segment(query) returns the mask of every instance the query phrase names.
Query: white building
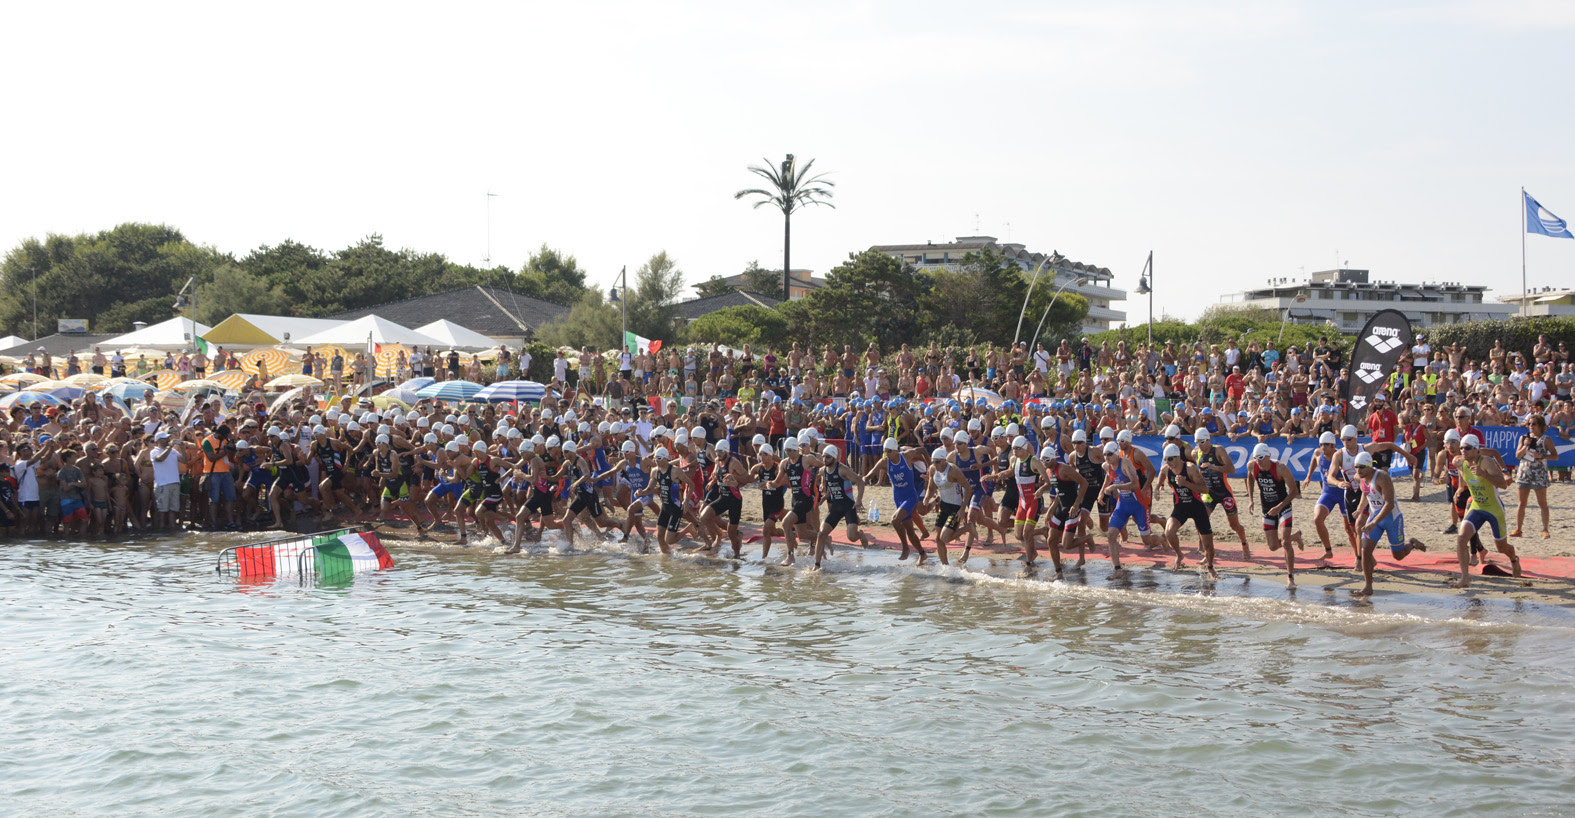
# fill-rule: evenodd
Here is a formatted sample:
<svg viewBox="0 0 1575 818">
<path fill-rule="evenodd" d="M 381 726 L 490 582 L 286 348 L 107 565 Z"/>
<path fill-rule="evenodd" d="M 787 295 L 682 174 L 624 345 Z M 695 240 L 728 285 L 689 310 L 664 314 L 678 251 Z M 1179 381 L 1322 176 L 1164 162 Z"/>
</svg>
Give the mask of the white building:
<svg viewBox="0 0 1575 818">
<path fill-rule="evenodd" d="M 1041 264 L 1045 265 L 1035 287 L 1050 287 L 1052 292 L 1064 284 L 1066 292 L 1076 293 L 1088 300 L 1089 310 L 1081 330 L 1084 334 L 1109 330 L 1126 321 L 1126 311 L 1112 308 L 1112 303 L 1126 301 L 1126 291 L 1109 286 L 1113 277 L 1109 269 L 1067 260 L 1054 251 L 1050 254 L 1028 252 L 1021 243 L 1001 243 L 992 236 L 968 236 L 949 243 L 933 243 L 902 245 L 875 245 L 871 249 L 892 256 L 922 269 L 959 267 L 966 255 L 989 249 L 1000 253 L 1030 274 Z M 1078 279 L 1085 279 L 1087 283 L 1079 285 Z"/>
<path fill-rule="evenodd" d="M 1396 309 L 1404 313 L 1415 328 L 1480 320 L 1502 319 L 1515 314 L 1515 307 L 1484 301 L 1485 286 L 1450 283 L 1404 284 L 1388 281 L 1371 281 L 1367 270 L 1338 269 L 1313 273 L 1309 280 L 1271 279 L 1266 287 L 1223 296 L 1223 302 L 1277 310 L 1291 322 L 1303 324 L 1332 324 L 1340 333 L 1355 334 L 1378 311 Z"/>
<path fill-rule="evenodd" d="M 1575 290 L 1545 287 L 1538 289 L 1534 289 L 1524 294 L 1518 293 L 1500 296 L 1497 300 L 1512 307 L 1513 314 L 1540 317 L 1564 317 L 1575 316 Z"/>
</svg>

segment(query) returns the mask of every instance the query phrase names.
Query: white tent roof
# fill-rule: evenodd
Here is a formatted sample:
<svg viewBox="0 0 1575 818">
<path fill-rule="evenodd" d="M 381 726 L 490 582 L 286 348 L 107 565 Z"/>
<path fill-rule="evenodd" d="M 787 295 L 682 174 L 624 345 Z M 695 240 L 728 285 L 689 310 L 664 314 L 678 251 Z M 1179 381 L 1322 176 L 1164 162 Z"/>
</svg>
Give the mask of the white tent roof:
<svg viewBox="0 0 1575 818">
<path fill-rule="evenodd" d="M 122 335 L 105 340 L 95 345 L 107 350 L 116 348 L 135 347 L 147 349 L 173 350 L 192 347 L 195 338 L 211 330 L 211 327 L 180 316 Z"/>
<path fill-rule="evenodd" d="M 437 339 L 394 323 L 375 315 L 369 315 L 352 321 L 342 322 L 337 326 L 300 338 L 292 340 L 292 344 L 300 346 L 323 344 L 350 346 L 367 343 L 369 336 L 372 342 L 378 344 L 392 343 L 427 346 L 437 346 L 443 343 Z"/>
<path fill-rule="evenodd" d="M 0 349 L 9 349 L 29 342 L 25 339 L 12 335 L 8 335 L 0 339 Z"/>
<path fill-rule="evenodd" d="M 298 339 L 343 324 L 341 320 L 253 314 L 233 314 L 203 335 L 206 341 L 227 349 L 277 345 L 281 343 L 298 343 Z"/>
<path fill-rule="evenodd" d="M 466 349 L 484 349 L 494 347 L 497 343 L 494 339 L 445 319 L 441 319 L 415 329 L 416 332 L 432 337 L 447 346 Z"/>
</svg>

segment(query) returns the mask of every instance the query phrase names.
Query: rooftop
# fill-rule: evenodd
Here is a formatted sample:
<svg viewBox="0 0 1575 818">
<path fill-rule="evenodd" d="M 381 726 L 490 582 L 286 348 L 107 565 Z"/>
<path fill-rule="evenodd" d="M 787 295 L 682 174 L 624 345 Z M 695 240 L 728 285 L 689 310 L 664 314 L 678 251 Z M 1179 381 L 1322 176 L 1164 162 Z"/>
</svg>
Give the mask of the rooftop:
<svg viewBox="0 0 1575 818">
<path fill-rule="evenodd" d="M 875 245 L 870 249 L 889 254 L 899 254 L 933 252 L 976 252 L 988 249 L 996 250 L 1011 259 L 1031 268 L 1037 266 L 1051 256 L 1058 255 L 1054 250 L 1049 254 L 1027 251 L 1021 243 L 1001 243 L 994 236 L 960 236 L 954 242 L 889 245 Z M 1063 262 L 1057 266 L 1068 271 L 1109 279 L 1112 275 L 1108 268 L 1072 261 L 1063 257 Z"/>
<path fill-rule="evenodd" d="M 756 292 L 744 290 L 735 290 L 723 294 L 680 302 L 674 305 L 676 315 L 688 321 L 692 321 L 700 317 L 725 308 L 737 306 L 758 306 L 770 309 L 776 306 L 781 301 Z"/>
<path fill-rule="evenodd" d="M 477 285 L 348 311 L 329 317 L 342 320 L 351 320 L 374 314 L 407 327 L 423 326 L 439 319 L 445 319 L 488 336 L 500 338 L 515 338 L 533 334 L 544 324 L 568 314 L 570 307 L 523 295 L 499 288 Z"/>
</svg>

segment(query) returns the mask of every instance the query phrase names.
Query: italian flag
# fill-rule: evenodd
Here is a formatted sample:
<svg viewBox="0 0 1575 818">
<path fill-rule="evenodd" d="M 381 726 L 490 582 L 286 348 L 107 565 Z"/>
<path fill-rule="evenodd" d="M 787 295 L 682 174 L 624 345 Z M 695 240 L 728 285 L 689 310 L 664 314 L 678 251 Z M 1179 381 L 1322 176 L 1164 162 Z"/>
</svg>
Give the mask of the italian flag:
<svg viewBox="0 0 1575 818">
<path fill-rule="evenodd" d="M 631 332 L 624 332 L 626 350 L 631 354 L 650 353 L 655 353 L 662 347 L 662 341 L 647 339 Z"/>
<path fill-rule="evenodd" d="M 393 560 L 374 534 L 346 529 L 329 533 L 235 548 L 235 561 L 241 578 L 255 578 L 298 575 L 301 571 L 303 553 L 313 553 L 311 568 L 324 577 L 346 577 L 365 572 L 393 567 Z"/>
<path fill-rule="evenodd" d="M 356 574 L 391 568 L 394 562 L 374 534 L 367 532 L 347 532 L 337 535 L 315 538 L 313 544 L 316 548 L 316 569 L 323 578 L 346 577 Z"/>
</svg>

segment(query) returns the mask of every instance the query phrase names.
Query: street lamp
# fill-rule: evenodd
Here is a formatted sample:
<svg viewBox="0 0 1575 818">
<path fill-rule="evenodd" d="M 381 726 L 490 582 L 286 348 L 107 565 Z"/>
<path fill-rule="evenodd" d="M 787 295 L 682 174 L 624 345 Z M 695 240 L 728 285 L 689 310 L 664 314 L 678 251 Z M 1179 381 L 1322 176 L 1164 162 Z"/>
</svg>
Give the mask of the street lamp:
<svg viewBox="0 0 1575 818">
<path fill-rule="evenodd" d="M 1058 299 L 1059 295 L 1069 286 L 1083 286 L 1089 283 L 1090 278 L 1082 277 L 1061 285 L 1053 294 L 1052 299 L 1043 312 L 1033 338 L 1030 344 L 1030 355 L 1037 344 L 1037 340 L 1050 310 L 1054 305 Z"/>
<path fill-rule="evenodd" d="M 1290 314 L 1290 307 L 1286 306 L 1282 316 L 1282 323 L 1278 334 L 1276 343 L 1281 343 L 1283 340 L 1283 333 Z M 1304 303 L 1307 299 L 1307 294 L 1299 294 L 1293 298 L 1293 303 Z"/>
<path fill-rule="evenodd" d="M 1058 265 L 1066 260 L 1058 252 L 1053 250 L 1051 254 L 1043 259 L 1033 270 L 1031 281 L 1022 306 L 1014 335 L 1013 347 L 1015 348 L 1019 339 L 1021 327 L 1028 303 L 1030 299 L 1039 275 L 1047 264 Z"/>
<path fill-rule="evenodd" d="M 1149 296 L 1148 325 L 1148 348 L 1152 353 L 1153 339 L 1152 335 L 1153 305 L 1153 292 L 1151 284 L 1153 275 L 1153 253 L 1151 250 L 1145 265 L 1144 271 L 1140 276 L 1139 286 L 1134 290 L 1136 294 Z"/>
<path fill-rule="evenodd" d="M 620 290 L 626 291 L 627 286 L 626 271 L 626 265 L 621 270 L 619 276 L 619 285 L 610 289 L 609 300 L 613 303 L 620 305 L 622 314 L 622 325 L 623 335 L 620 339 L 620 347 L 626 352 L 633 353 L 628 349 L 627 336 L 627 303 L 625 298 L 621 296 Z"/>
</svg>

